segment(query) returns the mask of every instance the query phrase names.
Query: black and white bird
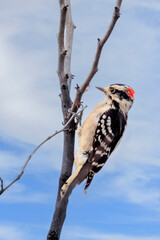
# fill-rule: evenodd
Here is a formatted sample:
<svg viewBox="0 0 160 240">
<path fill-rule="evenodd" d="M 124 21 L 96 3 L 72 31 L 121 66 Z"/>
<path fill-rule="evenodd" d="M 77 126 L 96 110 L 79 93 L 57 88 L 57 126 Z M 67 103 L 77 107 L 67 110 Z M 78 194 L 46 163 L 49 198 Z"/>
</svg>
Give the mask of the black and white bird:
<svg viewBox="0 0 160 240">
<path fill-rule="evenodd" d="M 100 90 L 105 94 L 105 100 L 97 105 L 95 108 L 87 118 L 81 128 L 80 126 L 77 131 L 79 139 L 79 148 L 76 154 L 75 161 L 76 169 L 74 173 L 69 177 L 62 187 L 60 193 L 62 199 L 67 192 L 71 193 L 76 184 L 80 184 L 86 178 L 86 182 L 84 190 L 85 192 L 89 186 L 94 176 L 104 165 L 109 157 L 120 141 L 122 137 L 127 124 L 128 112 L 132 105 L 133 104 L 135 92 L 132 88 L 126 85 L 122 84 L 114 84 L 104 88 L 96 87 Z"/>
</svg>

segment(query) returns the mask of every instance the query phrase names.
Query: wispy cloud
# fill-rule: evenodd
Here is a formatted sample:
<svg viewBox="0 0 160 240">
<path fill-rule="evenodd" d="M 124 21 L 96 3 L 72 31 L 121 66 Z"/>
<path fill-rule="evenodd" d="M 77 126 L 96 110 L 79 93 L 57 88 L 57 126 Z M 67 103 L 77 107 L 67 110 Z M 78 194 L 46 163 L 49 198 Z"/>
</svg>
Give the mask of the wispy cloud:
<svg viewBox="0 0 160 240">
<path fill-rule="evenodd" d="M 44 225 L 32 223 L 31 222 L 27 223 L 18 222 L 16 223 L 10 221 L 2 223 L 0 220 L 0 240 L 22 240 L 20 239 L 29 240 L 33 240 L 37 239 L 42 240 L 46 238 L 47 226 L 43 224 Z"/>
<path fill-rule="evenodd" d="M 141 236 L 133 236 L 122 234 L 118 234 L 104 233 L 96 231 L 92 229 L 83 228 L 79 227 L 72 227 L 72 230 L 69 226 L 68 230 L 65 230 L 64 235 L 66 240 L 72 239 L 77 240 L 85 239 L 90 240 L 159 240 L 159 237 L 153 236 L 149 236 L 145 237 Z M 63 235 L 62 236 L 63 238 Z"/>
<path fill-rule="evenodd" d="M 8 240 L 12 239 L 13 240 L 22 239 L 27 240 L 28 238 L 27 239 L 26 233 L 23 232 L 23 230 L 17 227 L 12 225 L 13 226 L 2 224 L 0 224 L 0 240 Z"/>
<path fill-rule="evenodd" d="M 97 192 L 100 196 L 105 197 L 109 197 L 119 199 L 132 204 L 137 204 L 145 208 L 149 208 L 150 209 L 159 211 L 160 203 L 160 192 L 159 188 L 157 184 L 160 180 L 159 173 L 159 165 L 154 163 L 146 164 L 145 162 L 145 158 L 139 162 L 133 159 L 126 155 L 121 154 L 121 151 L 117 152 L 117 153 L 109 159 L 99 177 L 98 176 L 99 186 Z"/>
<path fill-rule="evenodd" d="M 3 16 L 0 26 L 2 26 L 1 31 L 0 48 L 1 54 L 0 63 L 1 67 L 0 74 L 1 86 L 0 93 L 1 99 L 0 107 L 1 111 L 0 130 L 2 135 L 15 138 L 24 142 L 37 143 L 39 138 L 43 138 L 50 134 L 55 128 L 55 130 L 60 127 L 59 122 L 62 123 L 62 117 L 58 108 L 60 108 L 59 90 L 54 86 L 58 86 L 54 82 L 58 82 L 56 74 L 56 49 L 52 49 L 52 54 L 47 42 L 51 41 L 52 36 L 48 37 L 48 33 L 54 31 L 50 29 L 52 25 L 42 24 L 39 21 L 29 21 L 29 15 L 32 14 L 34 16 L 39 18 L 40 11 L 44 17 L 50 16 L 46 7 L 43 1 L 37 5 L 32 4 L 32 6 L 28 3 L 15 8 L 16 4 L 11 8 L 12 3 L 9 9 L 5 7 L 7 4 L 7 0 L 4 4 L 1 16 Z M 39 48 L 32 47 L 35 42 L 36 47 L 41 35 L 42 39 L 45 34 L 47 39 L 42 40 L 42 44 Z M 48 1 L 49 6 L 51 4 L 53 8 L 55 4 Z M 34 25 L 35 23 L 39 24 L 39 27 Z M 53 70 L 51 66 L 55 66 L 55 70 Z M 21 2 L 17 0 L 17 4 Z M 5 16 L 4 12 L 8 12 Z M 43 42 L 46 41 L 46 46 Z M 56 43 L 56 36 L 54 40 Z M 10 23 L 12 20 L 12 26 Z M 42 45 L 46 47 L 42 48 Z"/>
<path fill-rule="evenodd" d="M 28 162 L 28 166 L 32 165 L 32 172 L 36 171 L 39 172 L 42 168 L 44 172 L 45 171 L 51 169 L 59 170 L 60 168 L 60 161 L 57 159 L 61 158 L 61 152 L 60 150 L 59 152 L 57 148 L 57 153 L 55 158 L 55 145 L 53 148 L 53 143 L 49 144 L 43 147 L 34 155 L 32 157 L 29 163 Z M 0 173 L 4 175 L 8 172 L 8 174 L 14 174 L 12 173 L 18 172 L 18 168 L 20 170 L 25 163 L 31 153 L 35 148 L 35 146 L 31 146 L 27 148 L 18 148 L 22 151 L 24 151 L 23 153 L 19 153 L 18 150 L 16 151 L 17 146 L 15 146 L 15 150 L 11 151 L 0 151 Z M 30 167 L 29 169 L 29 173 L 31 171 Z"/>
<path fill-rule="evenodd" d="M 7 204 L 12 203 L 37 203 L 42 204 L 47 203 L 48 199 L 49 199 L 49 195 L 43 192 L 37 191 L 35 191 L 28 189 L 27 188 L 24 184 L 19 183 L 15 183 L 14 186 L 9 189 L 6 193 L 2 194 L 2 195 L 0 199 L 1 204 L 3 203 Z"/>
<path fill-rule="evenodd" d="M 141 7 L 144 9 L 146 8 L 150 10 L 155 11 L 155 12 L 160 11 L 160 4 L 158 0 L 153 0 L 151 5 L 150 2 L 143 0 L 140 1 L 136 0 L 133 2 L 129 2 L 128 6 L 132 6 Z"/>
</svg>

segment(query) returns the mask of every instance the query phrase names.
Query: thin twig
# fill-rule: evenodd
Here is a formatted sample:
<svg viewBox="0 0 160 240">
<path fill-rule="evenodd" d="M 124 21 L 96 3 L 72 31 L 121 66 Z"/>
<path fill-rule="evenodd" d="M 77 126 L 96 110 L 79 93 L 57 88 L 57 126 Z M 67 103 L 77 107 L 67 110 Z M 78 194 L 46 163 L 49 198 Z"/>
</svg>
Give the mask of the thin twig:
<svg viewBox="0 0 160 240">
<path fill-rule="evenodd" d="M 86 107 L 87 106 L 83 107 L 82 108 L 78 113 L 72 113 L 72 116 L 71 117 L 61 130 L 57 131 L 50 136 L 48 137 L 35 148 L 29 156 L 26 161 L 23 167 L 22 168 L 22 169 L 18 176 L 9 184 L 4 188 L 3 186 L 3 182 L 2 178 L 0 178 L 1 186 L 0 195 L 16 182 L 16 181 L 20 179 L 24 172 L 26 167 L 28 164 L 30 160 L 37 150 L 49 140 L 55 136 L 63 131 L 67 130 L 67 128 L 74 118 L 83 112 Z"/>
<path fill-rule="evenodd" d="M 90 71 L 88 75 L 82 84 L 77 91 L 74 102 L 71 109 L 72 109 L 73 112 L 76 112 L 78 109 L 79 108 L 82 96 L 84 93 L 89 84 L 94 76 L 98 70 L 98 66 L 102 50 L 104 45 L 108 39 L 117 21 L 120 16 L 120 9 L 122 1 L 123 0 L 117 0 L 114 10 L 113 16 L 112 17 L 111 22 L 109 26 L 107 31 L 102 39 L 99 39 L 98 37 L 97 48 L 92 66 Z"/>
</svg>

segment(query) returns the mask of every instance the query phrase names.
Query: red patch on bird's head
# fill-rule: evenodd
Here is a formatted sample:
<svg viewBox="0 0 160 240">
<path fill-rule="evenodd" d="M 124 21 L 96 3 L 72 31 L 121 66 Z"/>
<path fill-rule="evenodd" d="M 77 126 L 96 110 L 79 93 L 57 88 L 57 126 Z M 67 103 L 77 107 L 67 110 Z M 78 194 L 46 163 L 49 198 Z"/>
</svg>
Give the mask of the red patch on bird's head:
<svg viewBox="0 0 160 240">
<path fill-rule="evenodd" d="M 135 91 L 131 88 L 127 88 L 127 94 L 130 98 L 134 99 L 135 93 Z"/>
</svg>

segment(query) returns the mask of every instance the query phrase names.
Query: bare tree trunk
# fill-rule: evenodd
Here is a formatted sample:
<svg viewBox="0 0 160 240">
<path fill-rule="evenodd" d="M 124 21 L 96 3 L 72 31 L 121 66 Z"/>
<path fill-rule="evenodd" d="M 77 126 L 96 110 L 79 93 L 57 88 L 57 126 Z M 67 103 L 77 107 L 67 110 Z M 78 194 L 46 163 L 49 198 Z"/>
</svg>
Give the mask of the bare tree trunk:
<svg viewBox="0 0 160 240">
<path fill-rule="evenodd" d="M 56 205 L 53 218 L 50 229 L 48 235 L 47 240 L 59 240 L 61 231 L 66 215 L 66 211 L 68 203 L 68 197 L 64 198 L 61 202 L 60 197 L 60 190 L 62 186 L 67 179 L 71 174 L 72 173 L 72 169 L 74 157 L 74 135 L 75 137 L 74 131 L 68 132 L 70 131 L 65 131 L 64 134 L 64 138 L 63 157 L 63 161 L 61 173 L 59 181 L 58 195 L 57 198 Z M 71 126 L 74 127 L 74 125 Z"/>
<path fill-rule="evenodd" d="M 71 68 L 71 61 L 72 43 L 74 27 L 71 16 L 70 0 L 59 0 L 61 14 L 60 15 L 60 24 L 58 36 L 59 59 L 58 64 L 58 74 L 60 83 L 61 93 L 61 99 L 62 109 L 64 120 L 64 125 L 68 121 L 69 115 L 68 110 L 72 107 L 72 102 L 70 96 L 70 92 L 72 76 L 70 68 Z M 68 203 L 68 199 L 67 195 L 62 201 L 60 198 L 60 189 L 71 174 L 73 165 L 74 157 L 74 151 L 75 133 L 76 125 L 74 119 L 68 126 L 64 132 L 63 155 L 61 172 L 60 176 L 59 183 L 57 198 L 55 209 L 51 225 L 47 238 L 47 240 L 59 240 L 61 232 L 62 227 L 66 216 L 66 211 Z M 64 45 L 64 33 L 66 33 L 66 41 Z"/>
</svg>

